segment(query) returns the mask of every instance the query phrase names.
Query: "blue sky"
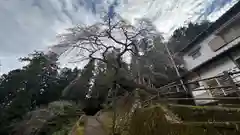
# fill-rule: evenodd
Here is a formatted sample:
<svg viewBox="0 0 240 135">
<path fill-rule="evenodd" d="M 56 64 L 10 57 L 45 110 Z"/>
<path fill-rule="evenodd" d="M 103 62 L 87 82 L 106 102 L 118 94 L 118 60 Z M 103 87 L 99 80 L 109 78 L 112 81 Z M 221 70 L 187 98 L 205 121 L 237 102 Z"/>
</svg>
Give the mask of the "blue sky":
<svg viewBox="0 0 240 135">
<path fill-rule="evenodd" d="M 35 50 L 45 50 L 56 41 L 55 35 L 62 32 L 67 28 L 79 23 L 92 24 L 98 20 L 98 13 L 109 9 L 118 13 L 131 22 L 134 23 L 134 19 L 144 17 L 151 19 L 161 33 L 162 32 L 168 37 L 174 29 L 185 24 L 190 21 L 196 21 L 200 19 L 204 19 L 215 20 L 235 3 L 238 0 L 162 0 L 1 0 L 0 3 L 0 59 L 1 64 L 0 73 L 4 73 L 16 68 L 23 66 L 18 60 L 19 57 L 22 57 L 27 55 Z"/>
</svg>

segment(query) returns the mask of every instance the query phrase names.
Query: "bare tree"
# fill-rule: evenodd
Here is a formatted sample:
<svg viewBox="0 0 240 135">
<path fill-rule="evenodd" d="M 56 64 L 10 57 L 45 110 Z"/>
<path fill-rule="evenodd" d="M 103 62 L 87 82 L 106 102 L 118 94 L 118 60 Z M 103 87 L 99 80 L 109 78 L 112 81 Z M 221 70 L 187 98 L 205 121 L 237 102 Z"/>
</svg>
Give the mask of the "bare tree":
<svg viewBox="0 0 240 135">
<path fill-rule="evenodd" d="M 114 18 L 109 18 L 107 15 L 102 22 L 89 26 L 83 26 L 79 25 L 72 28 L 68 29 L 68 32 L 59 36 L 61 41 L 55 47 L 66 48 L 70 49 L 75 48 L 73 49 L 79 50 L 77 56 L 80 56 L 78 61 L 82 61 L 92 59 L 94 59 L 106 62 L 106 54 L 112 51 L 116 51 L 117 53 L 116 59 L 124 58 L 124 55 L 131 53 L 135 55 L 139 55 L 140 50 L 138 45 L 146 39 L 151 39 L 154 35 L 155 30 L 151 27 L 147 27 L 143 22 L 138 24 L 136 27 L 128 23 L 118 16 Z M 113 66 L 121 67 L 120 62 L 118 65 Z M 65 50 L 67 49 L 62 49 Z"/>
<path fill-rule="evenodd" d="M 122 60 L 129 63 L 131 56 L 138 57 L 144 54 L 147 49 L 140 46 L 143 45 L 146 47 L 151 48 L 153 42 L 149 42 L 157 36 L 159 36 L 156 31 L 156 30 L 150 22 L 145 19 L 139 20 L 137 24 L 134 26 L 124 20 L 120 17 L 116 15 L 113 19 L 107 16 L 103 17 L 103 21 L 90 26 L 83 26 L 79 25 L 69 29 L 67 33 L 60 35 L 60 43 L 54 46 L 53 48 L 61 48 L 65 51 L 75 49 L 76 55 L 74 62 L 81 62 L 92 59 L 93 60 L 97 60 L 103 62 L 112 66 L 115 70 L 117 75 L 121 70 L 123 66 Z M 137 82 L 132 79 L 128 80 L 132 87 L 144 89 L 156 93 L 157 89 L 149 87 L 143 84 Z M 116 52 L 114 57 L 116 61 L 115 63 L 112 62 L 110 63 L 107 58 L 107 54 L 112 52 Z"/>
</svg>

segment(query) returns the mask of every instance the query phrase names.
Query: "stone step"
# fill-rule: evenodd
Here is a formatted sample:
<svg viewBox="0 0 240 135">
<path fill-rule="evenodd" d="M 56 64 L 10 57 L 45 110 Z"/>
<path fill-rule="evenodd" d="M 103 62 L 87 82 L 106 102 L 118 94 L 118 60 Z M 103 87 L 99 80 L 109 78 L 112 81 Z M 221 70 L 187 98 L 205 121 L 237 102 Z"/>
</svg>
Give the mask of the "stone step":
<svg viewBox="0 0 240 135">
<path fill-rule="evenodd" d="M 181 121 L 177 120 L 173 121 L 167 118 L 172 116 L 168 114 L 169 112 L 164 111 L 165 105 L 161 106 L 162 105 L 155 105 L 147 108 L 142 108 L 137 110 L 134 114 L 131 120 L 129 127 L 128 134 L 135 135 L 238 135 L 240 134 L 239 127 L 239 122 L 217 122 L 199 121 L 201 122 L 193 121 L 192 122 L 186 121 Z M 185 106 L 177 106 L 177 107 L 184 108 L 188 108 Z M 176 106 L 172 105 L 170 106 L 172 107 L 176 107 Z M 187 110 L 190 111 L 192 110 Z"/>
<path fill-rule="evenodd" d="M 218 106 L 225 107 L 236 108 L 240 108 L 240 104 L 218 104 Z"/>
<path fill-rule="evenodd" d="M 197 106 L 183 105 L 169 104 L 168 107 L 171 111 L 175 114 L 183 121 L 191 121 L 200 122 L 215 121 L 219 122 L 226 121 L 240 121 L 240 108 L 235 108 L 216 106 Z"/>
</svg>

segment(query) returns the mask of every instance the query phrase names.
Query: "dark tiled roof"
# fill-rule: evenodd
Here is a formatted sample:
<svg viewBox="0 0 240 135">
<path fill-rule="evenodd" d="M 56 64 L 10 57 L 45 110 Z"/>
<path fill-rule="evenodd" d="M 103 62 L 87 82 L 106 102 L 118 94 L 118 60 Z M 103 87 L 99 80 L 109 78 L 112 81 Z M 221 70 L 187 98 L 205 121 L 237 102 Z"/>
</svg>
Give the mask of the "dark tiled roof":
<svg viewBox="0 0 240 135">
<path fill-rule="evenodd" d="M 205 30 L 201 33 L 194 39 L 193 39 L 191 43 L 189 44 L 184 48 L 179 52 L 184 52 L 186 51 L 196 44 L 202 41 L 207 37 L 213 33 L 213 32 L 219 28 L 228 21 L 235 16 L 240 12 L 240 1 L 238 2 L 230 9 L 217 20 L 213 23 Z"/>
</svg>

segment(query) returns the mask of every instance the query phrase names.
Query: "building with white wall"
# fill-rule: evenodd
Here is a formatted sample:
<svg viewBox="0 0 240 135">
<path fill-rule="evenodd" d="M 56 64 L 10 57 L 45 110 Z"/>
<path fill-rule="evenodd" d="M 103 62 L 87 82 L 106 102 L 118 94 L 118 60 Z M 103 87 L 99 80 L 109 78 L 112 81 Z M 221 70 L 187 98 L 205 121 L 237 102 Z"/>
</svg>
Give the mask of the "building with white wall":
<svg viewBox="0 0 240 135">
<path fill-rule="evenodd" d="M 211 77 L 216 76 L 223 73 L 224 71 L 228 71 L 233 70 L 239 71 L 240 63 L 240 2 L 239 2 L 228 11 L 215 22 L 209 26 L 206 30 L 199 35 L 188 45 L 180 51 L 184 61 L 184 65 L 188 72 L 185 78 L 192 81 Z M 205 81 L 200 83 L 196 88 L 205 87 L 210 87 L 215 84 L 219 84 L 220 80 L 210 80 L 209 82 Z M 206 91 L 201 91 L 193 92 L 193 95 L 197 97 L 212 97 L 212 92 L 204 90 Z"/>
</svg>

